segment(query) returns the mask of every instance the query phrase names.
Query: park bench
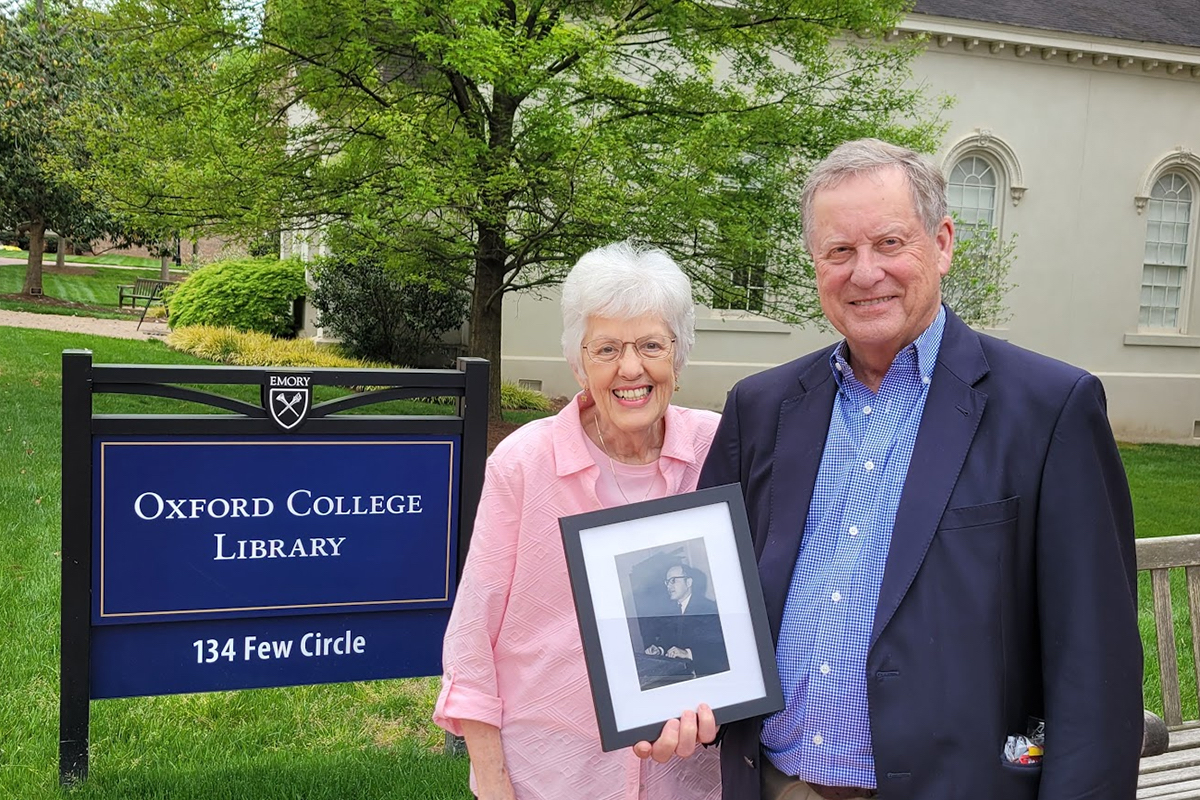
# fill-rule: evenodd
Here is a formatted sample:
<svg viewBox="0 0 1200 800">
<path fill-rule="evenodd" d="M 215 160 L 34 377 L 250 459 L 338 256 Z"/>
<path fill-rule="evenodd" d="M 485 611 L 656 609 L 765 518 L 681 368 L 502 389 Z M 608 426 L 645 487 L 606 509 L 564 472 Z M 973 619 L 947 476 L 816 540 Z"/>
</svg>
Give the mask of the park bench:
<svg viewBox="0 0 1200 800">
<path fill-rule="evenodd" d="M 1187 591 L 1187 615 L 1192 636 L 1192 656 L 1196 664 L 1200 664 L 1200 535 L 1186 535 L 1137 540 L 1137 569 L 1150 573 L 1163 705 L 1163 718 L 1159 720 L 1146 711 L 1146 742 L 1143 749 L 1137 796 L 1141 800 L 1184 800 L 1200 797 L 1200 720 L 1183 718 L 1180 684 L 1180 666 L 1174 629 L 1169 569 L 1183 569 Z"/>
<path fill-rule="evenodd" d="M 170 282 L 157 279 L 137 278 L 133 284 L 123 285 L 118 285 L 119 297 L 119 307 L 124 308 L 128 302 L 130 308 L 136 310 L 139 301 L 143 301 L 149 304 L 155 302 L 161 302 L 161 291 Z"/>
<path fill-rule="evenodd" d="M 132 285 L 119 285 L 119 308 L 125 307 L 126 300 L 129 300 L 131 308 L 136 311 L 139 300 L 145 303 L 137 326 L 139 330 L 151 306 L 163 303 L 162 292 L 171 282 L 158 279 L 138 278 Z"/>
</svg>

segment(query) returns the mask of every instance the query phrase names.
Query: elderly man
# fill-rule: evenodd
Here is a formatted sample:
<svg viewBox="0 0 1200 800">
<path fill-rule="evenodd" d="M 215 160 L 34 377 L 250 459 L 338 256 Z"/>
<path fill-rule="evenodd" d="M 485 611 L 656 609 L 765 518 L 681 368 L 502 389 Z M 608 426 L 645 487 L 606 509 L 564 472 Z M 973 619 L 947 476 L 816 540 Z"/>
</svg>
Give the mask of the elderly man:
<svg viewBox="0 0 1200 800">
<path fill-rule="evenodd" d="M 977 333 L 941 304 L 940 279 L 950 270 L 955 226 L 945 211 L 944 180 L 938 169 L 913 152 L 871 139 L 843 144 L 811 173 L 802 196 L 807 247 L 812 255 L 823 312 L 845 341 L 742 381 L 731 391 L 699 486 L 742 483 L 787 706 L 773 716 L 730 724 L 721 732 L 724 797 L 731 800 L 879 797 L 889 800 L 1008 800 L 1019 798 L 1134 798 L 1141 733 L 1141 650 L 1137 627 L 1132 509 L 1123 468 L 1109 428 L 1101 382 L 1082 370 Z M 652 750 L 656 759 L 686 753 L 714 735 L 711 714 L 670 723 Z M 1014 763 L 1005 754 L 1007 738 L 1024 734 L 1044 720 L 1044 755 L 1038 763 Z"/>
<path fill-rule="evenodd" d="M 661 620 L 659 641 L 646 648 L 645 654 L 689 661 L 694 675 L 700 677 L 728 670 L 728 660 L 716 603 L 703 595 L 703 573 L 685 565 L 673 565 L 666 572 L 664 582 L 669 598 L 679 607 L 676 614 Z"/>
</svg>

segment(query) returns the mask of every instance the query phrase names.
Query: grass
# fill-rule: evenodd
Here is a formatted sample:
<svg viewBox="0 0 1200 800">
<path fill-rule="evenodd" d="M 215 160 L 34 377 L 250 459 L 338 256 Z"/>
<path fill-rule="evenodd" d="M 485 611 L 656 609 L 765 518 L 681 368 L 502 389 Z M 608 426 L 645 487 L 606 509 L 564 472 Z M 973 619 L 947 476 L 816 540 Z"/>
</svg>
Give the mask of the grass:
<svg viewBox="0 0 1200 800">
<path fill-rule="evenodd" d="M 62 305 L 0 296 L 0 308 L 36 312 L 126 318 L 133 318 L 129 313 L 122 314 L 118 307 L 118 285 L 132 284 L 137 277 L 158 278 L 158 270 L 136 270 L 99 267 L 85 268 L 69 267 L 60 272 L 51 263 L 43 269 L 43 294 L 54 301 L 72 305 Z M 26 270 L 25 264 L 0 264 L 0 295 L 20 295 Z"/>
<path fill-rule="evenodd" d="M 81 800 L 167 799 L 176 800 L 409 800 L 469 800 L 466 760 L 441 755 L 442 734 L 429 720 L 438 685 L 434 678 L 98 701 L 91 703 L 91 775 L 67 796 Z M 60 511 L 60 352 L 68 348 L 91 348 L 98 363 L 207 363 L 152 343 L 35 330 L 0 328 L 0 487 L 0 624 L 4 644 L 0 651 L 0 798 L 58 800 L 64 796 L 57 786 L 59 529 Z M 96 411 L 133 414 L 169 400 L 103 395 Z M 412 404 L 404 408 L 430 410 L 427 404 Z"/>
<path fill-rule="evenodd" d="M 1135 445 L 1126 443 L 1121 450 L 1133 497 L 1137 534 L 1141 538 L 1186 534 L 1200 534 L 1200 447 L 1181 447 L 1151 444 Z M 1172 607 L 1184 719 L 1197 719 L 1200 715 L 1198 700 L 1196 668 L 1192 654 L 1192 640 L 1184 570 L 1171 570 Z M 1139 574 L 1139 625 L 1144 645 L 1145 662 L 1143 690 L 1147 708 L 1161 714 L 1162 708 L 1158 654 L 1149 574 Z"/>
</svg>

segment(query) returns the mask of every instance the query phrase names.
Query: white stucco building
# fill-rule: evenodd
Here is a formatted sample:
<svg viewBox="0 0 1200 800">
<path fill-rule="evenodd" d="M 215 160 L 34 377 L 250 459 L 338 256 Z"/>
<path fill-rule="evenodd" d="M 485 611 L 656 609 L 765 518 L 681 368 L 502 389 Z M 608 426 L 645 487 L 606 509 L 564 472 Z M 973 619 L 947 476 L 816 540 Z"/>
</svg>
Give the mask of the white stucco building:
<svg viewBox="0 0 1200 800">
<path fill-rule="evenodd" d="M 1200 10 L 1189 0 L 1094 0 L 1085 11 L 1044 0 L 921 0 L 892 36 L 927 35 L 926 50 L 915 63 L 914 78 L 932 93 L 957 97 L 938 159 L 951 181 L 951 206 L 966 218 L 981 217 L 999 226 L 1004 237 L 1017 233 L 1017 261 L 1008 278 L 1018 286 L 1006 297 L 1012 319 L 994 335 L 1091 370 L 1102 379 L 1108 392 L 1110 419 L 1119 439 L 1200 444 L 1200 154 Z M 788 360 L 834 340 L 834 334 L 790 327 L 743 312 L 698 307 L 697 342 L 677 396 L 681 404 L 719 409 L 730 386 L 744 375 Z M 506 300 L 502 349 L 504 378 L 529 383 L 552 395 L 574 393 L 576 386 L 558 346 L 560 324 L 556 297 L 515 296 Z"/>
</svg>

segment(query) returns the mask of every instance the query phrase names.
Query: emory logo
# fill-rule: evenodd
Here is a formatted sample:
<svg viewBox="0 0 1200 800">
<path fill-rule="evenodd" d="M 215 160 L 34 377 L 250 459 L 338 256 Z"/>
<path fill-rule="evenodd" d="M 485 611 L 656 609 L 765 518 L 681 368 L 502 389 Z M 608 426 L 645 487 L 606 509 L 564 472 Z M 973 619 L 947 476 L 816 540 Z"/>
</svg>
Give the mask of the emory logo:
<svg viewBox="0 0 1200 800">
<path fill-rule="evenodd" d="M 272 420 L 284 431 L 289 431 L 297 427 L 305 420 L 311 405 L 311 376 L 292 374 L 272 374 L 267 376 L 266 389 L 264 400 L 265 409 Z"/>
</svg>

